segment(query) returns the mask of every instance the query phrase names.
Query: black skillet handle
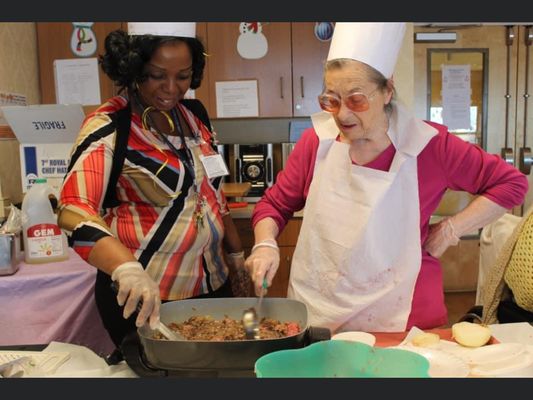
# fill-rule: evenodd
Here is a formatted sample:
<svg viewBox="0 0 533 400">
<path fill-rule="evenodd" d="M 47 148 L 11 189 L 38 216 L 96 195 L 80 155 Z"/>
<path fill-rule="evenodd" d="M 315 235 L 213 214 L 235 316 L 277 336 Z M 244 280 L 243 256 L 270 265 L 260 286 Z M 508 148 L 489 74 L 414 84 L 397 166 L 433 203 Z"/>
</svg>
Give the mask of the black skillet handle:
<svg viewBox="0 0 533 400">
<path fill-rule="evenodd" d="M 317 327 L 313 326 L 309 326 L 307 330 L 306 339 L 305 337 L 306 346 L 317 342 L 330 340 L 331 338 L 331 332 L 329 328 Z"/>
<path fill-rule="evenodd" d="M 129 367 L 138 375 L 142 377 L 163 377 L 167 376 L 167 372 L 165 370 L 155 369 L 146 364 L 143 356 L 142 347 L 138 333 L 135 330 L 126 336 L 123 340 L 120 347 L 124 358 Z"/>
</svg>

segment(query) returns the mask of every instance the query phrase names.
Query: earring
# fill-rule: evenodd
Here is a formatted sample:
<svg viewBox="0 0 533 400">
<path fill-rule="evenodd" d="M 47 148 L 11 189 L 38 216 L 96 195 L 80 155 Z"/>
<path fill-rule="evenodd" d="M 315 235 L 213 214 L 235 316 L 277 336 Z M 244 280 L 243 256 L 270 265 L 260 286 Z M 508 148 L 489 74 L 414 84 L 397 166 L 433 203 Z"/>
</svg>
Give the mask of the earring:
<svg viewBox="0 0 533 400">
<path fill-rule="evenodd" d="M 154 111 L 156 110 L 153 106 L 148 106 L 143 112 L 141 118 L 142 125 L 143 129 L 148 130 L 149 130 L 149 126 L 147 122 L 147 120 L 149 112 Z M 172 119 L 167 112 L 157 110 L 166 117 L 168 124 L 170 128 L 170 132 L 174 132 L 175 128 L 175 125 Z"/>
<path fill-rule="evenodd" d="M 148 130 L 149 130 L 149 127 L 147 121 L 148 113 L 153 110 L 155 110 L 155 108 L 151 106 L 150 106 L 146 108 L 145 109 L 142 114 L 141 120 L 143 129 Z"/>
</svg>

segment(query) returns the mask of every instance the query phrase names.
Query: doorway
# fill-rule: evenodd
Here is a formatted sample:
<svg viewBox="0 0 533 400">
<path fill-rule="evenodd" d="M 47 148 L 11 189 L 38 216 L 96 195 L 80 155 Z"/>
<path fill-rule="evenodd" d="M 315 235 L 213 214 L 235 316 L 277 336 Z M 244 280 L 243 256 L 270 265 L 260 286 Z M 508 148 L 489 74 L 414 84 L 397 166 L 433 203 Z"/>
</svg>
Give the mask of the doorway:
<svg viewBox="0 0 533 400">
<path fill-rule="evenodd" d="M 528 25 L 474 25 L 444 26 L 415 26 L 414 32 L 456 32 L 456 42 L 440 43 L 414 43 L 414 75 L 428 78 L 415 80 L 414 92 L 415 96 L 414 109 L 417 116 L 426 119 L 435 117 L 435 112 L 442 103 L 442 66 L 447 65 L 467 65 L 471 74 L 471 103 L 472 107 L 471 116 L 473 123 L 471 128 L 454 133 L 481 146 L 490 153 L 499 154 L 528 176 L 530 188 L 533 184 L 531 147 L 533 147 L 533 99 L 530 99 L 533 83 L 533 56 L 532 51 L 533 27 Z M 524 205 L 514 210 L 514 214 L 521 215 L 525 209 L 533 204 L 533 190 L 529 190 Z"/>
<path fill-rule="evenodd" d="M 456 41 L 440 43 L 414 43 L 414 76 L 422 79 L 414 79 L 414 110 L 417 117 L 443 122 L 436 119 L 442 111 L 443 67 L 459 66 L 458 71 L 470 79 L 470 125 L 450 131 L 466 140 L 477 144 L 490 153 L 501 155 L 505 160 L 519 169 L 528 177 L 530 189 L 523 205 L 514 209 L 513 214 L 521 216 L 526 208 L 533 205 L 533 175 L 531 171 L 531 148 L 533 144 L 533 99 L 529 99 L 533 84 L 532 41 L 533 31 L 531 26 L 525 25 L 508 26 L 495 24 L 478 24 L 453 26 L 414 26 L 414 32 L 456 32 Z M 458 246 L 450 247 L 440 259 L 443 269 L 444 290 L 451 323 L 461 313 L 469 309 L 476 291 L 479 265 L 479 234 L 462 238 Z M 436 212 L 442 216 L 455 214 L 471 201 L 469 193 L 448 191 Z"/>
</svg>

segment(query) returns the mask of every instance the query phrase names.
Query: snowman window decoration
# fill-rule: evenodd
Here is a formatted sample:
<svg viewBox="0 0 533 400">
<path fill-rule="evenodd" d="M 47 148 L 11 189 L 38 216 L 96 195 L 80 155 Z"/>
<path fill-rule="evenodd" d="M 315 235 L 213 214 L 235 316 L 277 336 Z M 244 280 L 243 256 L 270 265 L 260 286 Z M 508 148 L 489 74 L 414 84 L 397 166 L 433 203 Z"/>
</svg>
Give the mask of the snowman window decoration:
<svg viewBox="0 0 533 400">
<path fill-rule="evenodd" d="M 82 57 L 87 57 L 92 55 L 96 52 L 97 48 L 97 42 L 96 37 L 94 33 L 91 28 L 94 22 L 73 22 L 73 30 L 70 43 L 72 52 L 77 56 Z"/>
<path fill-rule="evenodd" d="M 268 50 L 268 43 L 266 38 L 262 32 L 262 24 L 259 22 L 240 22 L 239 29 L 240 34 L 237 43 L 237 50 L 240 56 L 245 59 L 259 59 L 265 56 Z"/>
</svg>

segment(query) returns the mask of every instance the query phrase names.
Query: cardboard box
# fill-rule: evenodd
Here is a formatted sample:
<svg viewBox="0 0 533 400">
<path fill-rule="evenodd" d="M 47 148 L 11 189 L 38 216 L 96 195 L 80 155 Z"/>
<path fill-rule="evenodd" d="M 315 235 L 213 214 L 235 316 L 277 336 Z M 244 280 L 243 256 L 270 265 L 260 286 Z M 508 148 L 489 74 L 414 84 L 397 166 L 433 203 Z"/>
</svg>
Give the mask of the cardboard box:
<svg viewBox="0 0 533 400">
<path fill-rule="evenodd" d="M 20 144 L 20 152 L 22 191 L 26 192 L 37 178 L 46 178 L 48 182 L 55 190 L 59 191 L 69 163 L 71 149 L 79 132 L 82 122 L 85 117 L 82 106 L 78 104 L 67 105 L 56 104 L 52 105 L 12 106 L 1 107 L 5 118 L 11 127 Z"/>
</svg>

